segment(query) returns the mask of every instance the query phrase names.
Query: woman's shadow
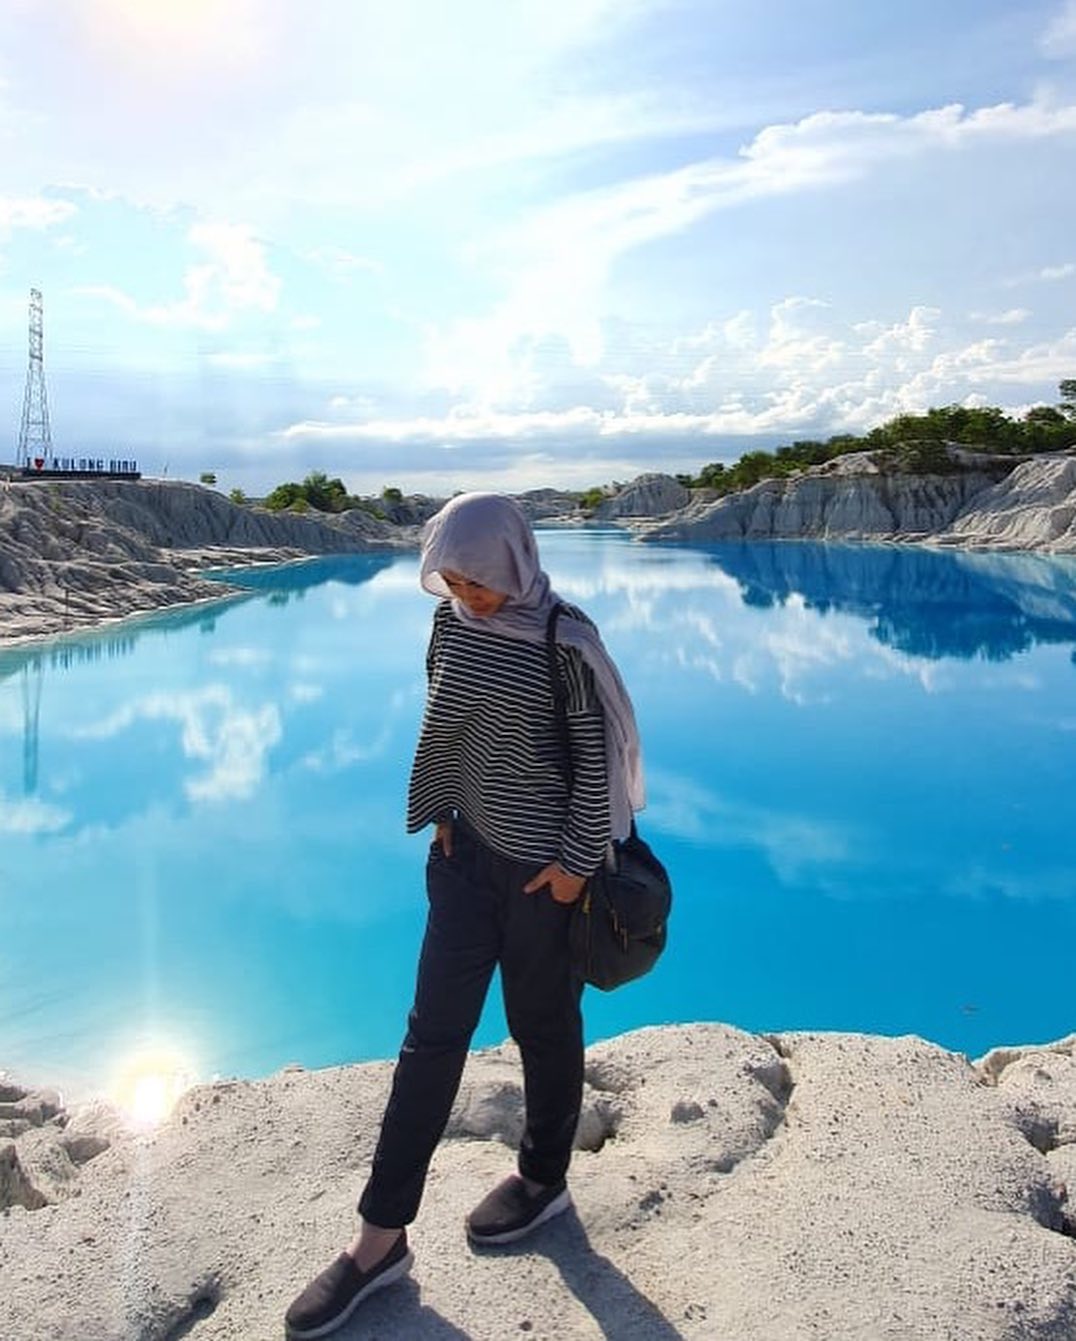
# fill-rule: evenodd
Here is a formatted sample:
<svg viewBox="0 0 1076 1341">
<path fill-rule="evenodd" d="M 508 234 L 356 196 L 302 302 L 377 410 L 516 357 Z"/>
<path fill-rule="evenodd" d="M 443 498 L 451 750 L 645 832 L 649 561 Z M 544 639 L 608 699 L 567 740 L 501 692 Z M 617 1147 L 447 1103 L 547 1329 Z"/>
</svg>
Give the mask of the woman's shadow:
<svg viewBox="0 0 1076 1341">
<path fill-rule="evenodd" d="M 523 1244 L 498 1250 L 506 1256 L 528 1252 L 541 1252 L 555 1264 L 568 1288 L 591 1314 L 604 1337 L 611 1341 L 683 1341 L 682 1335 L 651 1300 L 637 1288 L 619 1268 L 592 1248 L 585 1229 L 573 1207 Z"/>
<path fill-rule="evenodd" d="M 647 1297 L 610 1260 L 592 1249 L 584 1227 L 573 1208 L 520 1244 L 481 1250 L 484 1255 L 512 1256 L 537 1253 L 547 1256 L 560 1272 L 566 1286 L 591 1315 L 606 1341 L 685 1341 L 681 1333 Z M 422 1302 L 418 1283 L 408 1280 L 400 1291 L 395 1288 L 361 1308 L 352 1325 L 340 1329 L 339 1341 L 358 1341 L 362 1338 L 407 1338 L 412 1341 L 492 1341 L 488 1334 L 464 1330 Z"/>
</svg>

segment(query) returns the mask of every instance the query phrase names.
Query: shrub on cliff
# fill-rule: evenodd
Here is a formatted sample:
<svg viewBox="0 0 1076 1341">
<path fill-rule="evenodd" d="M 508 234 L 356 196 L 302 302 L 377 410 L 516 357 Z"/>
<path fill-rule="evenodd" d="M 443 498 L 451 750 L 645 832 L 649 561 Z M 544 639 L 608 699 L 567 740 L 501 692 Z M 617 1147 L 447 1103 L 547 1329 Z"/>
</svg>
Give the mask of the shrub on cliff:
<svg viewBox="0 0 1076 1341">
<path fill-rule="evenodd" d="M 337 478 L 329 479 L 324 472 L 317 471 L 309 473 L 302 483 L 289 482 L 278 485 L 265 499 L 265 506 L 271 511 L 281 511 L 286 509 L 303 510 L 308 507 L 323 512 L 342 512 L 355 505 L 355 501 L 348 494 L 342 481 Z M 296 504 L 301 501 L 303 509 L 296 509 Z"/>
<path fill-rule="evenodd" d="M 1060 451 L 1076 446 L 1076 378 L 1060 381 L 1058 406 L 1034 406 L 1021 418 L 1011 417 L 998 407 L 951 405 L 929 409 L 923 415 L 902 414 L 870 430 L 866 435 L 838 434 L 823 440 L 797 440 L 772 452 L 752 450 L 732 464 L 717 462 L 703 466 L 695 478 L 680 477 L 688 487 L 709 488 L 723 494 L 747 488 L 763 479 L 786 477 L 794 472 L 851 452 L 874 451 L 882 468 L 914 474 L 953 473 L 961 468 L 944 449 L 947 443 L 990 454 L 1020 456 Z"/>
<path fill-rule="evenodd" d="M 949 453 L 943 441 L 929 439 L 899 442 L 883 448 L 873 455 L 881 469 L 902 474 L 931 475 L 956 474 L 961 469 L 960 464 Z"/>
</svg>

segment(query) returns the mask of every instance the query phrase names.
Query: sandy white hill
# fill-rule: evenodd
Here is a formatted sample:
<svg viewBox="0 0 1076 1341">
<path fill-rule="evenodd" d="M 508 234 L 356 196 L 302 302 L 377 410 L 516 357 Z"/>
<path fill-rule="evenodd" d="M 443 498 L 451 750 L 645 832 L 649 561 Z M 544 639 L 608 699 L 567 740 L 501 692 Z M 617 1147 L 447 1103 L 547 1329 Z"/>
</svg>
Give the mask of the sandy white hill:
<svg viewBox="0 0 1076 1341">
<path fill-rule="evenodd" d="M 279 513 L 235 504 L 213 491 L 194 484 L 153 481 L 44 481 L 0 484 L 0 640 L 49 635 L 157 608 L 222 598 L 222 587 L 199 576 L 199 568 L 293 559 L 308 554 L 360 552 L 416 543 L 414 529 L 392 526 L 359 509 L 338 515 Z"/>
<path fill-rule="evenodd" d="M 717 498 L 696 497 L 686 508 L 645 528 L 645 539 L 703 542 L 766 539 L 847 539 L 926 542 L 967 547 L 1076 553 L 1076 454 L 1041 455 L 1019 464 L 998 481 L 995 457 L 990 460 L 994 468 L 979 467 L 969 454 L 954 452 L 963 468 L 957 473 L 935 475 L 903 474 L 881 469 L 872 452 L 852 453 L 782 479 L 766 479 L 747 489 Z"/>
<path fill-rule="evenodd" d="M 1076 1218 L 1066 1187 L 1076 1188 L 1076 1036 L 1050 1046 L 994 1052 L 978 1064 L 915 1038 L 798 1034 L 761 1037 L 716 1024 L 639 1030 L 589 1049 L 586 1102 L 571 1179 L 576 1208 L 512 1250 L 478 1254 L 466 1246 L 461 1221 L 473 1202 L 511 1167 L 521 1110 L 518 1066 L 509 1046 L 474 1055 L 412 1239 L 417 1259 L 412 1278 L 363 1305 L 339 1341 L 508 1341 L 598 1341 L 934 1341 L 1071 1341 L 1076 1332 Z M 64 1147 L 63 1117 L 46 1119 L 0 1149 L 0 1171 L 26 1165 L 55 1202 L 32 1211 L 14 1205 L 0 1221 L 0 1336 L 27 1341 L 256 1341 L 282 1335 L 281 1317 L 291 1297 L 347 1240 L 390 1078 L 388 1063 L 204 1085 L 186 1095 L 168 1124 L 152 1136 L 126 1136 L 80 1165 L 66 1151 L 47 1161 L 44 1146 Z M 33 1160 L 19 1152 L 35 1140 Z"/>
</svg>

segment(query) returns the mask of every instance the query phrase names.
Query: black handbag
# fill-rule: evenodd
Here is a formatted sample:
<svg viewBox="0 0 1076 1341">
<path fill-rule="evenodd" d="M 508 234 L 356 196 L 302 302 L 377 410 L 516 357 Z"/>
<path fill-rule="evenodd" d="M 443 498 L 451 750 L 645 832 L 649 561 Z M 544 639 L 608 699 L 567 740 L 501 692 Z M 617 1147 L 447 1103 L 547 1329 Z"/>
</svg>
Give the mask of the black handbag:
<svg viewBox="0 0 1076 1341">
<path fill-rule="evenodd" d="M 646 842 L 639 836 L 633 820 L 629 837 L 611 843 L 608 858 L 591 876 L 573 908 L 569 937 L 573 968 L 583 981 L 606 992 L 646 974 L 654 965 L 665 946 L 673 893 L 667 871 Z M 571 789 L 572 775 L 566 692 L 556 659 L 556 623 L 563 607 L 558 604 L 551 610 L 546 631 L 546 644 L 556 717 L 562 748 L 562 768 Z"/>
</svg>

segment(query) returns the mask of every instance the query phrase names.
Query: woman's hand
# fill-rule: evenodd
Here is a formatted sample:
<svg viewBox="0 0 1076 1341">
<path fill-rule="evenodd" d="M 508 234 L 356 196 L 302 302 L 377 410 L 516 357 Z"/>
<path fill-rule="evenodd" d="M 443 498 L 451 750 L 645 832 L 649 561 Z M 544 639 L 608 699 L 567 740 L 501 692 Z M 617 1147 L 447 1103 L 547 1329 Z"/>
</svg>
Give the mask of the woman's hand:
<svg viewBox="0 0 1076 1341">
<path fill-rule="evenodd" d="M 435 840 L 440 846 L 445 857 L 452 857 L 452 836 L 453 828 L 451 820 L 437 823 L 435 827 Z"/>
<path fill-rule="evenodd" d="M 580 896 L 586 883 L 586 877 L 574 875 L 564 870 L 555 860 L 544 868 L 523 887 L 524 893 L 535 893 L 548 886 L 554 900 L 559 903 L 568 904 L 576 902 Z"/>
</svg>

